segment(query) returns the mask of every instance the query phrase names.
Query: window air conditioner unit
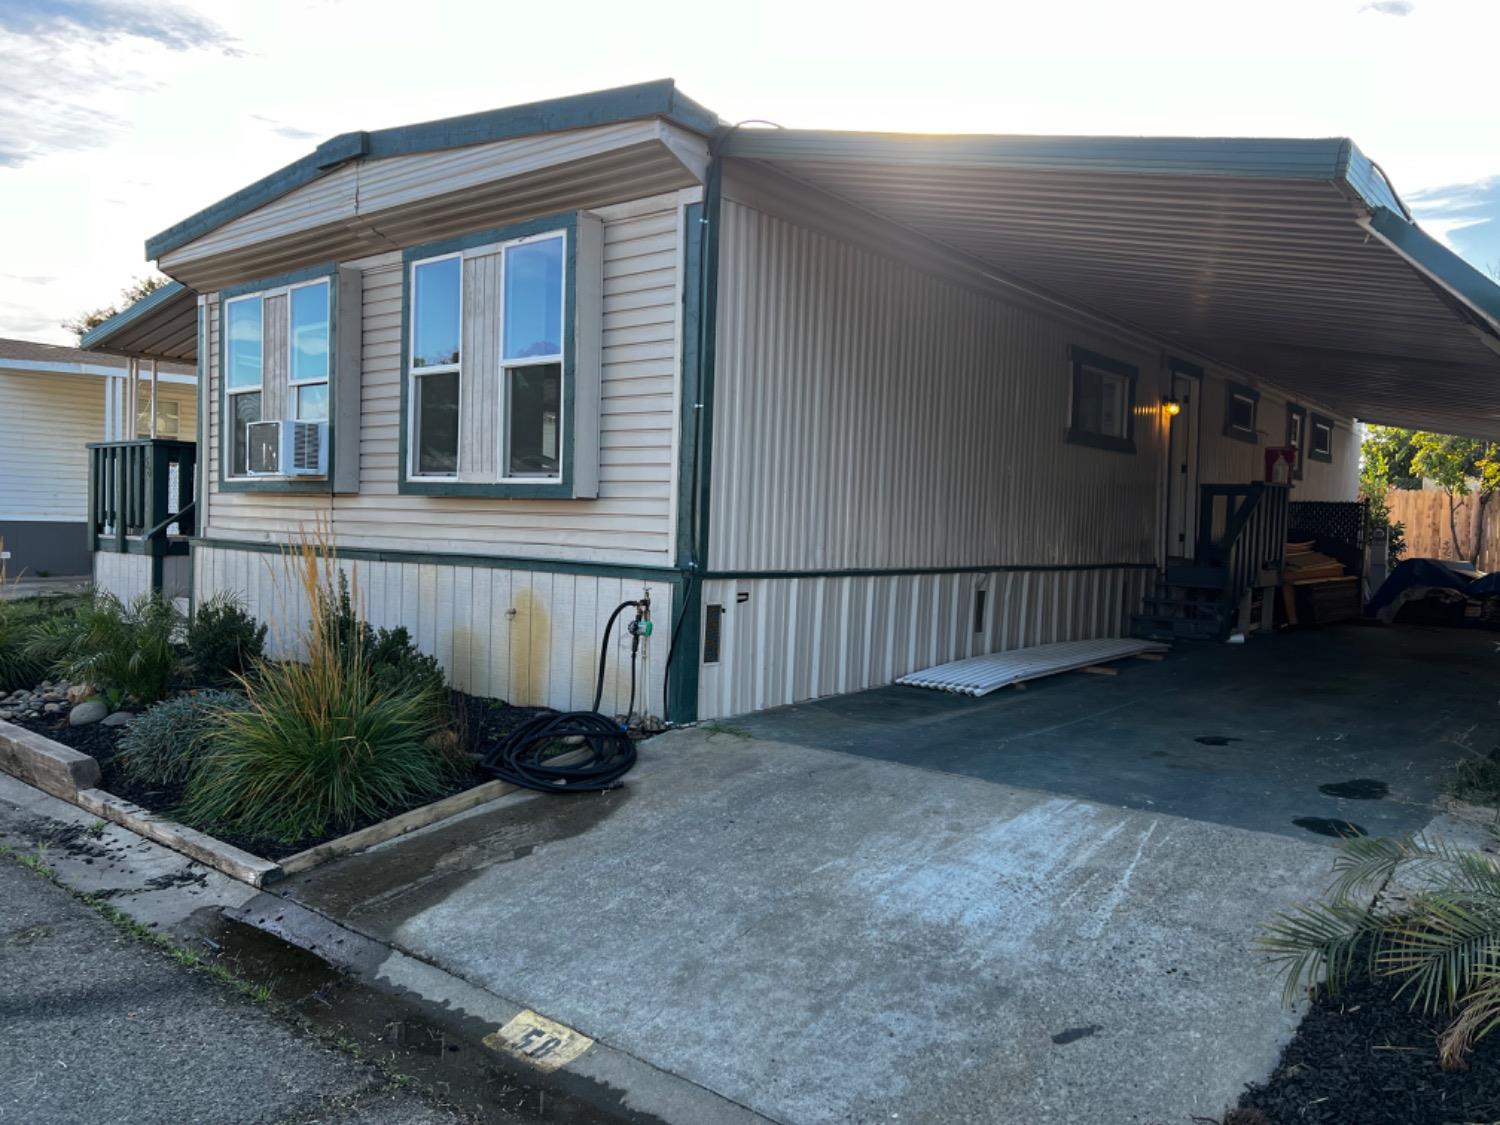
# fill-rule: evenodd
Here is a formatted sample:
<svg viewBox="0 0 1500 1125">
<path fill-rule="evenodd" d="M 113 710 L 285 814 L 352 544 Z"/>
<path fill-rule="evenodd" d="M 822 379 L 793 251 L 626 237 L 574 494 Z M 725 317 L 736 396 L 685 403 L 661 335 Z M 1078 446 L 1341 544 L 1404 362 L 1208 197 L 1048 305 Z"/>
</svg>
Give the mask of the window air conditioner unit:
<svg viewBox="0 0 1500 1125">
<path fill-rule="evenodd" d="M 247 425 L 248 471 L 252 476 L 326 477 L 328 444 L 327 421 L 256 421 Z"/>
</svg>

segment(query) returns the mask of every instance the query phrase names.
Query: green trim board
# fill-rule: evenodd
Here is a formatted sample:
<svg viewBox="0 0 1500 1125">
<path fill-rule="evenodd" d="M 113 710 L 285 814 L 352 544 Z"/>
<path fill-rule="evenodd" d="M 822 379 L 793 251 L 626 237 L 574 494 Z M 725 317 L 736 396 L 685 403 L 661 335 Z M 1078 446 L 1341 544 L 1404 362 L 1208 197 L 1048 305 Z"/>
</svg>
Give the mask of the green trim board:
<svg viewBox="0 0 1500 1125">
<path fill-rule="evenodd" d="M 1458 298 L 1483 320 L 1491 335 L 1500 334 L 1500 286 L 1429 235 L 1418 226 L 1388 207 L 1377 206 L 1368 220 L 1371 229 L 1412 265 L 1439 285 L 1451 295 Z"/>
<path fill-rule="evenodd" d="M 88 331 L 79 339 L 79 349 L 90 350 L 104 343 L 116 332 L 127 327 L 185 291 L 186 287 L 176 281 L 169 281 L 166 285 L 149 294 Z"/>
<path fill-rule="evenodd" d="M 401 494 L 519 499 L 574 499 L 574 454 L 577 437 L 577 380 L 576 376 L 578 212 L 572 211 L 530 219 L 500 227 L 407 248 L 402 253 L 400 383 L 397 485 Z M 412 262 L 553 231 L 565 231 L 562 389 L 563 409 L 563 442 L 559 454 L 560 478 L 543 482 L 470 482 L 428 479 L 410 476 L 411 341 Z M 460 385 L 465 361 L 460 353 Z"/>
<path fill-rule="evenodd" d="M 679 582 L 681 573 L 675 567 L 591 562 L 496 555 L 472 555 L 452 553 L 345 547 L 340 546 L 335 551 L 336 557 L 353 560 L 453 566 L 637 579 L 649 581 Z M 193 549 L 214 549 L 279 554 L 291 549 L 292 544 L 240 540 L 217 537 L 201 537 L 190 540 Z"/>
<path fill-rule="evenodd" d="M 319 496 L 333 494 L 335 442 L 332 434 L 333 420 L 329 419 L 328 472 L 324 478 L 275 478 L 263 479 L 229 478 L 229 467 L 232 459 L 228 445 L 227 381 L 225 377 L 228 335 L 224 322 L 228 302 L 245 295 L 326 278 L 329 285 L 329 402 L 333 402 L 334 384 L 339 375 L 337 368 L 338 296 L 338 267 L 336 263 L 325 263 L 283 274 L 248 282 L 220 290 L 214 312 L 219 319 L 219 344 L 217 352 L 217 396 L 220 424 L 218 489 L 223 492 L 275 493 Z M 207 436 L 207 413 L 203 411 L 200 416 L 205 440 Z M 200 349 L 200 356 L 207 350 L 206 345 Z M 264 368 L 261 394 L 264 395 Z"/>
<path fill-rule="evenodd" d="M 703 574 L 704 581 L 741 580 L 774 580 L 783 579 L 889 577 L 954 574 L 1000 573 L 1087 572 L 1114 570 L 1158 569 L 1157 561 L 1143 562 L 1113 562 L 1066 564 L 984 564 L 960 566 L 892 568 L 848 568 L 840 569 L 709 571 Z"/>
<path fill-rule="evenodd" d="M 359 131 L 342 134 L 322 143 L 311 153 L 232 194 L 146 240 L 145 258 L 155 260 L 219 227 L 320 178 L 353 159 L 375 159 L 455 148 L 526 136 L 613 124 L 657 117 L 707 137 L 719 128 L 719 117 L 680 92 L 670 78 L 376 131 Z"/>
</svg>

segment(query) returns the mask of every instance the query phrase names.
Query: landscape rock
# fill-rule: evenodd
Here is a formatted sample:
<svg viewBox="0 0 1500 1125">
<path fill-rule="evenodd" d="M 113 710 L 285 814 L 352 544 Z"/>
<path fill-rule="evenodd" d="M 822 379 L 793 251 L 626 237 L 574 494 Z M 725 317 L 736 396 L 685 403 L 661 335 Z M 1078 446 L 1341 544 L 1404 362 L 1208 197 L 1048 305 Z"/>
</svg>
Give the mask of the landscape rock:
<svg viewBox="0 0 1500 1125">
<path fill-rule="evenodd" d="M 45 704 L 43 709 L 46 714 L 55 714 L 61 710 L 63 705 L 59 702 L 55 701 L 50 701 Z"/>
<path fill-rule="evenodd" d="M 121 710 L 110 714 L 101 721 L 101 725 L 105 727 L 119 727 L 124 725 L 130 721 L 135 717 L 133 712 Z"/>
<path fill-rule="evenodd" d="M 69 714 L 69 726 L 79 726 L 99 722 L 107 718 L 110 714 L 108 706 L 104 702 L 97 700 L 88 700 L 74 707 Z"/>
</svg>

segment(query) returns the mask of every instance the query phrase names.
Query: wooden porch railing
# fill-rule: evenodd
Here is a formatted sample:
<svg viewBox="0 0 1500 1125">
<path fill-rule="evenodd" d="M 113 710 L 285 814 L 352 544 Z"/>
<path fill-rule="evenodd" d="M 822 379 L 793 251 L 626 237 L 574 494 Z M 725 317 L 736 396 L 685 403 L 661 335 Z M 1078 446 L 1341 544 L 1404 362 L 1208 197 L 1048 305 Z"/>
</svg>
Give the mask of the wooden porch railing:
<svg viewBox="0 0 1500 1125">
<path fill-rule="evenodd" d="M 161 439 L 141 439 L 90 444 L 89 506 L 91 550 L 156 555 L 187 554 L 187 538 L 195 534 L 196 443 Z"/>
<path fill-rule="evenodd" d="M 1200 486 L 1200 507 L 1195 560 L 1200 566 L 1222 567 L 1224 574 L 1224 602 L 1229 609 L 1238 606 L 1245 593 L 1256 586 L 1278 584 L 1282 575 L 1288 526 L 1289 488 L 1283 484 L 1257 482 L 1246 484 L 1209 484 Z"/>
</svg>

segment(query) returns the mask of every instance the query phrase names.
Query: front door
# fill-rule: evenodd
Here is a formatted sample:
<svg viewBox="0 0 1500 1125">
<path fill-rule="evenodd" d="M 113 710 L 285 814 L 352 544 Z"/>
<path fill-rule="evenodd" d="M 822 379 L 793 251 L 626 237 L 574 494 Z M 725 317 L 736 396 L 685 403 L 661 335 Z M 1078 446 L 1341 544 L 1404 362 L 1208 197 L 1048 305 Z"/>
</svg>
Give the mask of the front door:
<svg viewBox="0 0 1500 1125">
<path fill-rule="evenodd" d="M 1181 405 L 1180 412 L 1170 418 L 1167 508 L 1167 554 L 1169 558 L 1183 559 L 1192 558 L 1195 533 L 1199 429 L 1199 400 L 1201 393 L 1201 380 L 1175 371 L 1172 375 L 1172 399 Z"/>
</svg>

